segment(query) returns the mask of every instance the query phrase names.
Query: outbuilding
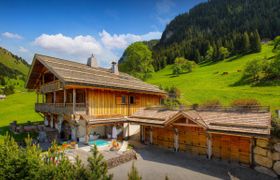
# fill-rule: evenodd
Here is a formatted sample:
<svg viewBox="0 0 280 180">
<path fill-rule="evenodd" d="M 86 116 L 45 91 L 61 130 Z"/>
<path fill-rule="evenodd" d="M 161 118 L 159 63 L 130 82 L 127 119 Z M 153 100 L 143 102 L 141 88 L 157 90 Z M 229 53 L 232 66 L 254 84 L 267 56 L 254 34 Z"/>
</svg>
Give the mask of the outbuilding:
<svg viewBox="0 0 280 180">
<path fill-rule="evenodd" d="M 170 148 L 176 151 L 185 151 L 189 153 L 207 156 L 209 158 L 215 158 L 247 164 L 252 164 L 253 160 L 253 149 L 256 139 L 268 139 L 270 135 L 271 121 L 271 113 L 267 110 L 262 109 L 254 110 L 227 109 L 205 110 L 173 110 L 161 108 L 145 108 L 138 111 L 127 119 L 131 122 L 141 124 L 141 141 L 147 144 L 151 144 L 166 148 Z"/>
</svg>

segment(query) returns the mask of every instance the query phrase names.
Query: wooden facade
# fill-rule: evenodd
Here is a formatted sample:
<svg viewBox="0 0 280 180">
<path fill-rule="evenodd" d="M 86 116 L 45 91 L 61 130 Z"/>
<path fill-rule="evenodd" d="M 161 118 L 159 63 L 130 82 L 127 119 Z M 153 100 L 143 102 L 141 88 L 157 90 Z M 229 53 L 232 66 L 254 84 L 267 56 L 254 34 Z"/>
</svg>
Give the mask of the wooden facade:
<svg viewBox="0 0 280 180">
<path fill-rule="evenodd" d="M 158 95 L 139 93 L 134 93 L 122 91 L 103 90 L 98 89 L 94 90 L 88 90 L 88 99 L 89 111 L 89 115 L 96 116 L 108 115 L 106 116 L 115 115 L 119 115 L 128 116 L 132 114 L 138 110 L 140 108 L 151 106 L 156 106 L 160 105 L 160 99 L 163 97 Z"/>
<path fill-rule="evenodd" d="M 144 125 L 142 127 L 142 140 L 146 143 L 155 145 L 163 148 L 172 149 L 176 149 L 179 151 L 197 155 L 207 156 L 209 158 L 213 158 L 218 159 L 227 160 L 231 162 L 237 162 L 245 164 L 252 164 L 251 158 L 252 150 L 251 151 L 252 141 L 252 137 L 247 137 L 234 135 L 224 134 L 219 134 L 211 132 L 207 132 L 207 130 L 199 125 L 188 120 L 185 122 L 191 122 L 186 124 L 175 122 L 171 123 L 168 127 L 156 127 Z M 178 147 L 176 147 L 176 141 L 178 141 Z M 179 127 L 178 124 L 182 124 Z"/>
</svg>

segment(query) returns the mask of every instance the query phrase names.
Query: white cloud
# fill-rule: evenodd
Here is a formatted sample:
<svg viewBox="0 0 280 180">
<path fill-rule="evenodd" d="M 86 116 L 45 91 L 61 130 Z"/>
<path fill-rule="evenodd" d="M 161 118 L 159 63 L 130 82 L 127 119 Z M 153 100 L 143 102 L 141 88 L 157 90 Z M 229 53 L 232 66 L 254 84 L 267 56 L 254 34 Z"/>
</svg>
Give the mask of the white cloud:
<svg viewBox="0 0 280 180">
<path fill-rule="evenodd" d="M 100 33 L 99 33 L 101 40 L 105 47 L 109 49 L 123 49 L 127 47 L 130 44 L 137 41 L 149 40 L 154 39 L 158 39 L 160 38 L 162 33 L 160 32 L 150 32 L 146 34 L 141 35 L 129 34 L 131 33 L 125 34 L 111 34 L 104 30 Z"/>
<path fill-rule="evenodd" d="M 29 50 L 21 46 L 19 48 L 19 52 L 25 53 L 29 51 Z"/>
<path fill-rule="evenodd" d="M 90 53 L 98 54 L 102 51 L 101 46 L 98 41 L 95 40 L 95 38 L 89 35 L 84 36 L 80 35 L 72 38 L 72 37 L 65 36 L 62 33 L 53 35 L 43 34 L 41 35 L 35 39 L 34 44 L 39 46 L 45 49 L 68 54 L 77 55 L 92 54 Z"/>
<path fill-rule="evenodd" d="M 155 39 L 159 39 L 162 33 L 157 31 L 144 34 L 140 35 L 130 34 L 111 34 L 104 30 L 99 33 L 98 39 L 97 39 L 90 35 L 81 35 L 73 37 L 66 36 L 60 33 L 52 35 L 50 34 L 43 34 L 38 37 L 34 40 L 33 44 L 41 48 L 43 53 L 64 58 L 69 59 L 69 58 L 78 60 L 83 63 L 85 63 L 87 58 L 93 53 L 97 58 L 101 66 L 106 67 L 110 64 L 111 61 L 117 61 L 122 54 L 124 49 L 130 44 L 136 41 L 148 40 Z"/>
<path fill-rule="evenodd" d="M 5 32 L 1 34 L 3 35 L 2 36 L 6 38 L 13 39 L 18 39 L 19 40 L 23 38 L 23 37 L 17 34 L 9 32 Z"/>
</svg>

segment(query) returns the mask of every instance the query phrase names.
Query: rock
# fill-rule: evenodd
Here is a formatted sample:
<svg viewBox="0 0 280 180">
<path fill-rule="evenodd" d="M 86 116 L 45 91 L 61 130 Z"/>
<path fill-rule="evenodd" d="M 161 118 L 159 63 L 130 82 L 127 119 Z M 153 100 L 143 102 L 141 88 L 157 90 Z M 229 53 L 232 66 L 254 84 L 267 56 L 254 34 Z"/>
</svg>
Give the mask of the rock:
<svg viewBox="0 0 280 180">
<path fill-rule="evenodd" d="M 280 161 L 278 161 L 274 163 L 273 169 L 279 176 L 280 174 Z"/>
<path fill-rule="evenodd" d="M 256 165 L 255 170 L 261 173 L 266 174 L 272 177 L 277 178 L 277 175 L 271 170 L 267 168 L 261 166 L 257 166 Z"/>
<path fill-rule="evenodd" d="M 273 163 L 272 159 L 259 155 L 255 154 L 254 157 L 255 162 L 259 165 L 269 168 L 271 168 L 273 164 Z"/>
<path fill-rule="evenodd" d="M 269 144 L 269 143 L 268 139 L 258 139 L 257 138 L 256 145 L 263 148 L 267 148 Z"/>
<path fill-rule="evenodd" d="M 272 160 L 277 160 L 275 161 L 280 160 L 280 153 L 278 152 L 273 152 L 272 155 Z"/>
<path fill-rule="evenodd" d="M 269 152 L 267 150 L 257 146 L 254 148 L 254 153 L 259 155 L 266 156 L 267 156 L 267 152 Z"/>
<path fill-rule="evenodd" d="M 280 152 L 280 143 L 276 143 L 275 145 L 274 143 L 274 150 L 278 152 Z"/>
</svg>

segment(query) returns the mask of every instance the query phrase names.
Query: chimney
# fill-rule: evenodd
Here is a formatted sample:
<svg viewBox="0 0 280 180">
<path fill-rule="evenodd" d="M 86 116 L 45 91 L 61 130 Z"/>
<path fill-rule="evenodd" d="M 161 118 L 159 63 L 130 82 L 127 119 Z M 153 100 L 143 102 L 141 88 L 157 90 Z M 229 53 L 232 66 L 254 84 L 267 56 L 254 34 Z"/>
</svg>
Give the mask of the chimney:
<svg viewBox="0 0 280 180">
<path fill-rule="evenodd" d="M 96 67 L 94 68 L 98 67 L 97 61 L 93 54 L 92 53 L 91 57 L 88 58 L 87 65 L 91 67 Z"/>
<path fill-rule="evenodd" d="M 111 67 L 112 73 L 113 73 L 117 75 L 119 75 L 118 65 L 114 60 L 112 63 L 112 69 Z"/>
</svg>

